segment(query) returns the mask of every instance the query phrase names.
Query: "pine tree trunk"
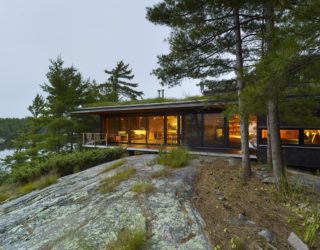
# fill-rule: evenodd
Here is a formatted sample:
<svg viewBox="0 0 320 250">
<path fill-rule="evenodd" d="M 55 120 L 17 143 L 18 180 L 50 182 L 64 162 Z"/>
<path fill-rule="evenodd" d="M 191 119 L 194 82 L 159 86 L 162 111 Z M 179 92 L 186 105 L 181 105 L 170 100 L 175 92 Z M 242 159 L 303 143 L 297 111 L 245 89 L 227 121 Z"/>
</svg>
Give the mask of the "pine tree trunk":
<svg viewBox="0 0 320 250">
<path fill-rule="evenodd" d="M 270 135 L 271 149 L 271 154 L 273 170 L 273 175 L 275 180 L 278 187 L 280 182 L 284 177 L 284 167 L 282 154 L 280 134 L 278 107 L 277 94 L 275 88 L 275 84 L 271 79 L 268 86 L 268 93 L 267 110 L 267 114 L 269 121 L 269 129 L 268 131 Z M 274 10 L 271 2 L 266 2 L 266 34 L 267 54 L 271 50 L 273 46 L 274 26 Z"/>
<path fill-rule="evenodd" d="M 269 134 L 270 128 L 270 124 L 268 114 L 267 117 L 267 132 L 268 130 L 267 137 L 267 164 L 270 166 L 272 166 L 272 158 L 271 149 L 271 145 L 270 132 Z"/>
<path fill-rule="evenodd" d="M 280 133 L 278 114 L 277 101 L 273 100 L 269 100 L 267 103 L 268 112 L 270 128 L 270 133 L 271 147 L 271 152 L 273 171 L 273 175 L 277 184 L 284 178 L 284 170 L 282 154 L 281 146 Z"/>
<path fill-rule="evenodd" d="M 237 78 L 238 98 L 238 102 L 240 114 L 240 122 L 241 144 L 242 160 L 243 178 L 247 178 L 252 175 L 250 160 L 249 141 L 249 131 L 248 116 L 245 111 L 242 102 L 241 97 L 241 93 L 244 87 L 243 76 L 243 58 L 241 30 L 239 16 L 239 9 L 234 7 L 233 13 L 234 29 L 236 41 L 236 74 Z"/>
</svg>

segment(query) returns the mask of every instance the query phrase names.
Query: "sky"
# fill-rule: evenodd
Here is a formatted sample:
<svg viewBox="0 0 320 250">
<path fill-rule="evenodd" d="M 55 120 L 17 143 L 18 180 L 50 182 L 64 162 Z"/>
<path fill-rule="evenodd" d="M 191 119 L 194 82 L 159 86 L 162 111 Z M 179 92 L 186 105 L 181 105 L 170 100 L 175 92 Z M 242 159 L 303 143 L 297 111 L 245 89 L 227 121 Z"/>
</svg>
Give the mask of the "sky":
<svg viewBox="0 0 320 250">
<path fill-rule="evenodd" d="M 24 117 L 29 115 L 27 108 L 37 94 L 45 95 L 39 85 L 47 82 L 46 75 L 51 59 L 55 59 L 60 55 L 65 62 L 65 66 L 73 66 L 79 70 L 84 78 L 95 79 L 98 83 L 106 81 L 107 76 L 104 72 L 105 69 L 112 69 L 118 61 L 122 60 L 130 65 L 135 76 L 134 81 L 139 83 L 139 89 L 145 92 L 144 98 L 157 97 L 157 90 L 162 88 L 157 78 L 149 73 L 157 67 L 157 55 L 169 53 L 169 46 L 165 40 L 170 34 L 169 28 L 150 23 L 146 18 L 146 8 L 160 2 L 160 0 L 58 0 L 0 0 L 0 117 Z M 200 94 L 199 89 L 193 82 L 187 81 L 180 86 L 169 89 L 165 88 L 165 97 L 182 97 Z"/>
</svg>

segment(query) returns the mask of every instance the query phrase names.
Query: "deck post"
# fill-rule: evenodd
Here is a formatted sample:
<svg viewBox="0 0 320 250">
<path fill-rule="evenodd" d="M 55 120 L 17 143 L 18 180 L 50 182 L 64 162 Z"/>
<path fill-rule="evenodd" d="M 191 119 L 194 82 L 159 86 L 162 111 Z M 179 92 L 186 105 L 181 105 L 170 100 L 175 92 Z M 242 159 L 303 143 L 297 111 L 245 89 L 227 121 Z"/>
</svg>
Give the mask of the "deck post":
<svg viewBox="0 0 320 250">
<path fill-rule="evenodd" d="M 82 133 L 83 137 L 83 147 L 85 144 L 85 133 Z"/>
</svg>

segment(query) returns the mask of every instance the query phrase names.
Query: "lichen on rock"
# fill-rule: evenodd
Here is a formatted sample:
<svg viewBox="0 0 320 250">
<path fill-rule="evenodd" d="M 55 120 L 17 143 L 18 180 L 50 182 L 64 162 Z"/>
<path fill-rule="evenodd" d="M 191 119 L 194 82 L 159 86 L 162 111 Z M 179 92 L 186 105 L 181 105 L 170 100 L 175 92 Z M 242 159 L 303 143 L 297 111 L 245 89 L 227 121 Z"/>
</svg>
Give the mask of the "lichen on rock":
<svg viewBox="0 0 320 250">
<path fill-rule="evenodd" d="M 168 178 L 155 179 L 151 178 L 152 173 L 157 172 L 165 167 L 160 165 L 148 166 L 148 162 L 154 161 L 155 155 L 140 155 L 126 158 L 126 163 L 115 169 L 102 174 L 105 164 L 62 178 L 55 184 L 42 190 L 35 191 L 17 199 L 4 203 L 0 207 L 0 245 L 4 250 L 13 249 L 104 249 L 109 242 L 115 240 L 118 232 L 124 229 L 143 230 L 148 233 L 149 249 L 211 249 L 210 243 L 203 230 L 204 223 L 201 217 L 191 204 L 192 184 L 197 172 L 195 166 L 200 164 L 198 160 L 191 161 L 188 167 L 169 170 L 173 172 Z M 107 177 L 113 176 L 118 171 L 126 169 L 132 167 L 138 171 L 130 179 L 122 181 L 112 193 L 103 194 L 99 191 L 100 183 Z M 132 185 L 142 181 L 148 181 L 156 187 L 154 192 L 147 194 L 138 194 L 131 191 Z"/>
</svg>

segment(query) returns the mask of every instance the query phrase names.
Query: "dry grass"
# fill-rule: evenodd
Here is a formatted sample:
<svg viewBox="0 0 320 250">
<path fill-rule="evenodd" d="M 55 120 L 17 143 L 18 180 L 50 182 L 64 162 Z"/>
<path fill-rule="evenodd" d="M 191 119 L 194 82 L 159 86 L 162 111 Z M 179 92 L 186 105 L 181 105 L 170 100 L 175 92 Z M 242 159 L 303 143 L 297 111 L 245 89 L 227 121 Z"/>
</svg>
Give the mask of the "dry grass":
<svg viewBox="0 0 320 250">
<path fill-rule="evenodd" d="M 25 194 L 30 192 L 34 190 L 42 189 L 55 183 L 56 183 L 59 177 L 57 174 L 53 173 L 52 173 L 45 176 L 43 176 L 39 179 L 36 180 L 32 182 L 30 182 L 24 185 L 19 188 L 19 193 L 21 194 Z"/>
<path fill-rule="evenodd" d="M 132 186 L 131 191 L 138 193 L 142 193 L 146 194 L 154 192 L 155 188 L 153 184 L 152 183 L 144 182 L 139 182 L 141 183 L 137 183 Z"/>
<path fill-rule="evenodd" d="M 108 250 L 140 250 L 147 249 L 146 245 L 147 241 L 146 233 L 144 230 L 138 229 L 133 230 L 127 229 L 125 228 L 117 234 L 117 239 L 111 242 L 107 245 L 105 249 Z"/>
<path fill-rule="evenodd" d="M 17 187 L 11 184 L 4 184 L 0 186 L 0 202 L 1 202 L 5 201 L 11 197 L 15 196 L 16 194 L 17 196 Z"/>
<path fill-rule="evenodd" d="M 110 177 L 105 178 L 102 182 L 101 186 L 100 187 L 100 192 L 104 193 L 108 193 L 114 191 L 116 187 L 118 187 L 121 183 L 122 182 L 128 179 L 136 173 L 136 169 L 132 167 L 121 171 Z"/>
<path fill-rule="evenodd" d="M 166 168 L 163 169 L 158 171 L 151 174 L 151 177 L 154 178 L 166 178 L 171 176 L 171 172 Z"/>
<path fill-rule="evenodd" d="M 127 160 L 125 159 L 121 159 L 115 162 L 110 166 L 106 167 L 105 169 L 101 171 L 101 173 L 105 173 L 115 169 L 121 166 L 127 162 Z"/>
<path fill-rule="evenodd" d="M 0 188 L 0 202 L 7 201 L 5 200 L 23 195 L 32 191 L 42 189 L 55 183 L 56 183 L 59 177 L 58 175 L 54 173 L 50 173 L 50 174 L 43 176 L 40 178 L 36 180 L 22 185 L 20 184 L 12 184 L 6 183 L 1 185 Z"/>
<path fill-rule="evenodd" d="M 188 164 L 190 157 L 188 150 L 184 147 L 178 147 L 168 152 L 166 152 L 161 150 L 159 151 L 159 155 L 157 159 L 158 164 L 159 164 L 172 167 L 173 168 L 178 168 L 186 166 Z"/>
</svg>

